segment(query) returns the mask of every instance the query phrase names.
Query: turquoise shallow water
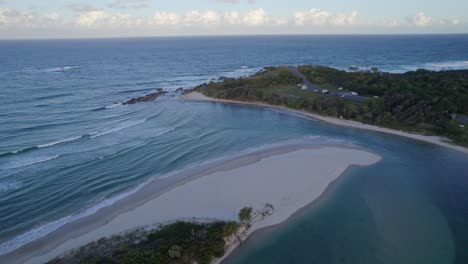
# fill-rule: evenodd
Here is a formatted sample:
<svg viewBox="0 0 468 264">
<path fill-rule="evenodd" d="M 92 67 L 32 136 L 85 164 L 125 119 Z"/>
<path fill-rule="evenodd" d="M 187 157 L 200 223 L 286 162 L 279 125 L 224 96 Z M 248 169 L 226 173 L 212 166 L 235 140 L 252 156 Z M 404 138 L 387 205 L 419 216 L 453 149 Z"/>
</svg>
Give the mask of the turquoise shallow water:
<svg viewBox="0 0 468 264">
<path fill-rule="evenodd" d="M 377 153 L 383 157 L 382 161 L 375 165 L 349 170 L 326 194 L 323 200 L 308 210 L 303 211 L 286 225 L 271 229 L 267 232 L 247 241 L 226 263 L 465 263 L 468 258 L 466 247 L 468 243 L 467 232 L 468 157 L 455 152 L 430 145 L 396 137 L 368 132 L 346 131 L 342 128 L 342 133 L 355 139 L 359 144 Z"/>
<path fill-rule="evenodd" d="M 468 258 L 464 245 L 468 245 L 468 195 L 467 156 L 450 150 L 393 136 L 334 126 L 264 109 L 217 104 L 185 102 L 172 92 L 154 102 L 125 106 L 119 103 L 161 88 L 171 91 L 180 86 L 189 87 L 219 76 L 237 76 L 249 74 L 267 65 L 320 64 L 343 68 L 355 65 L 365 67 L 376 66 L 389 71 L 403 71 L 421 67 L 433 69 L 468 67 L 468 35 L 439 36 L 323 36 L 195 38 L 41 41 L 0 41 L 0 197 L 0 253 L 7 252 L 82 216 L 90 214 L 122 197 L 142 183 L 194 164 L 274 142 L 305 137 L 312 138 L 319 144 L 334 142 L 354 144 L 381 155 L 384 159 L 373 167 L 350 170 L 318 210 L 309 211 L 286 226 L 276 230 L 268 240 L 247 245 L 231 260 L 235 263 L 271 263 L 271 259 L 297 263 L 381 263 L 429 263 L 427 259 L 448 263 L 466 263 Z"/>
</svg>

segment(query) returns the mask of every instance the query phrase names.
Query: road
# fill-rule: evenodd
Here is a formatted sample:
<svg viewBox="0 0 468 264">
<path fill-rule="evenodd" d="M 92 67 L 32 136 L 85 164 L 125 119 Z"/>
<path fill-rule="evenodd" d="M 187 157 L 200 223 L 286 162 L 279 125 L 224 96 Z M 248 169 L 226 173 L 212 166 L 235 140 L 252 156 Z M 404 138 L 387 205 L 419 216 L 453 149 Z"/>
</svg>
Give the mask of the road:
<svg viewBox="0 0 468 264">
<path fill-rule="evenodd" d="M 305 75 L 301 73 L 297 67 L 293 66 L 289 66 L 288 69 L 297 77 L 303 80 L 303 84 L 307 86 L 307 90 L 313 91 L 316 92 L 320 92 L 323 90 L 322 89 L 310 82 Z M 369 99 L 369 98 L 361 96 L 355 95 L 350 94 L 350 92 L 335 92 L 331 91 L 327 94 L 329 95 L 339 97 L 361 102 Z"/>
</svg>

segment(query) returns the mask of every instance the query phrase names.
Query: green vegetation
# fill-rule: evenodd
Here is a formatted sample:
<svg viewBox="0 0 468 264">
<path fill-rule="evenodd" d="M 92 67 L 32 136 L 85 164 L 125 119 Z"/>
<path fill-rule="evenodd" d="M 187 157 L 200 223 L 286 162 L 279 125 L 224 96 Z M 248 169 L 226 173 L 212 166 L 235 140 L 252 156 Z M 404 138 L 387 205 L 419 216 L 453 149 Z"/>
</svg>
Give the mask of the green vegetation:
<svg viewBox="0 0 468 264">
<path fill-rule="evenodd" d="M 245 207 L 241 209 L 239 213 L 239 219 L 241 222 L 242 223 L 250 223 L 250 222 L 252 219 L 253 208 L 249 207 Z"/>
<path fill-rule="evenodd" d="M 422 70 L 400 74 L 382 73 L 377 70 L 348 72 L 321 66 L 302 66 L 298 69 L 314 84 L 332 90 L 336 90 L 340 87 L 345 88 L 344 92 L 353 91 L 370 98 L 363 102 L 359 102 L 335 96 L 322 94 L 297 88 L 297 84 L 302 83 L 301 79 L 297 78 L 285 67 L 269 67 L 251 77 L 235 79 L 226 78 L 220 83 L 213 82 L 199 86 L 195 89 L 210 97 L 243 101 L 262 102 L 274 105 L 283 105 L 293 109 L 304 110 L 328 116 L 340 117 L 365 123 L 394 129 L 448 137 L 459 144 L 468 146 L 468 130 L 460 126 L 458 122 L 452 118 L 453 114 L 468 114 L 468 70 L 456 70 L 435 72 Z"/>
<path fill-rule="evenodd" d="M 62 258 L 58 258 L 48 262 L 51 264 L 71 263 L 104 264 L 122 263 L 127 264 L 151 264 L 191 263 L 208 264 L 215 258 L 223 256 L 225 252 L 225 237 L 229 237 L 236 234 L 241 224 L 234 222 L 219 222 L 205 223 L 178 222 L 161 227 L 157 230 L 149 231 L 139 230 L 123 235 L 101 239 L 77 250 Z"/>
</svg>

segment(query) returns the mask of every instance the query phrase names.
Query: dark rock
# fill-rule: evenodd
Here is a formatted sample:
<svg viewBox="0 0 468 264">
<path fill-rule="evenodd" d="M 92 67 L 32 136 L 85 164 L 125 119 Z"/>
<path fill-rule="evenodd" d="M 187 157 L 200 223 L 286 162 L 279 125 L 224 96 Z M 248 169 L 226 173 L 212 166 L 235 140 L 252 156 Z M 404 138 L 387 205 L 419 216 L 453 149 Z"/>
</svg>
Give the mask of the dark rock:
<svg viewBox="0 0 468 264">
<path fill-rule="evenodd" d="M 125 105 L 133 104 L 143 102 L 147 102 L 156 100 L 156 99 L 162 95 L 168 93 L 159 87 L 158 92 L 152 93 L 141 97 L 135 98 L 134 98 L 123 103 Z"/>
</svg>

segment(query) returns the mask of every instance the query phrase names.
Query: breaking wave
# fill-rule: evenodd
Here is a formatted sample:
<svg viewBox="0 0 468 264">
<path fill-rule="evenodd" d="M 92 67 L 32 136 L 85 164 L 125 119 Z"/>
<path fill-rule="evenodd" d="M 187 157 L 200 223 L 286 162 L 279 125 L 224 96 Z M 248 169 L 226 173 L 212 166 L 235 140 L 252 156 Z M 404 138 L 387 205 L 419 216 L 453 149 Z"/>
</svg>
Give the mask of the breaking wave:
<svg viewBox="0 0 468 264">
<path fill-rule="evenodd" d="M 48 155 L 50 156 L 45 156 L 31 157 L 19 159 L 5 164 L 2 169 L 15 169 L 24 167 L 39 163 L 41 163 L 55 159 L 59 157 L 61 155 Z"/>
<path fill-rule="evenodd" d="M 118 126 L 114 128 L 100 132 L 95 132 L 90 135 L 90 137 L 91 139 L 102 136 L 119 131 L 125 129 L 141 124 L 147 121 L 146 117 L 145 119 L 135 121 L 125 122 L 120 126 Z"/>
</svg>

